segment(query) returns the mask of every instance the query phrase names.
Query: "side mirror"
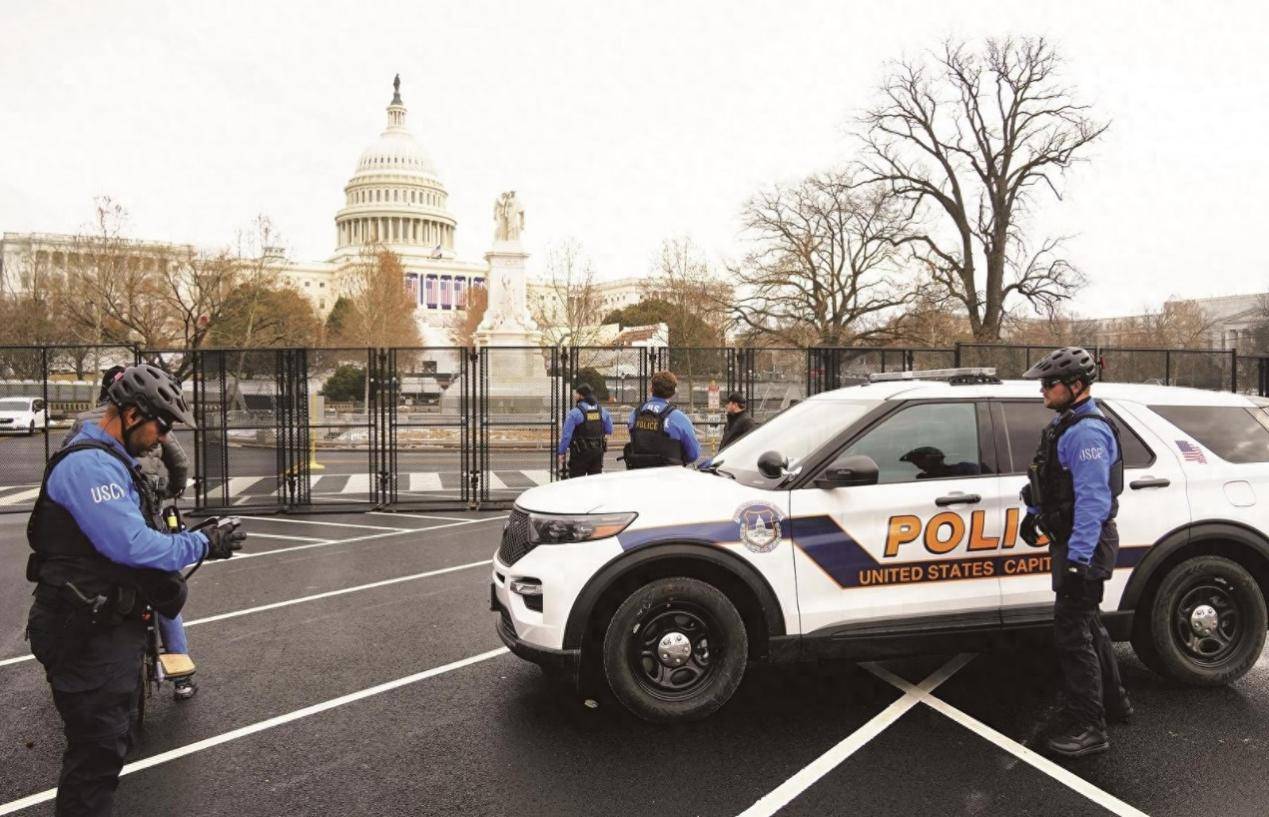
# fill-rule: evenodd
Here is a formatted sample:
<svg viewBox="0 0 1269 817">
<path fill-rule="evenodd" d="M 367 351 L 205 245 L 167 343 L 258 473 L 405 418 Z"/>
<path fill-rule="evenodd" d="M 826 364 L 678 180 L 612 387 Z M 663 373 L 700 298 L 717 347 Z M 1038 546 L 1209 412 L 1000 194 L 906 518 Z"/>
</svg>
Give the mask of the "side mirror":
<svg viewBox="0 0 1269 817">
<path fill-rule="evenodd" d="M 869 485 L 876 484 L 879 479 L 879 467 L 873 459 L 865 455 L 853 455 L 835 461 L 813 480 L 813 487 L 828 489 L 840 487 Z"/>
<path fill-rule="evenodd" d="M 763 453 L 757 460 L 757 467 L 760 473 L 765 477 L 771 479 L 777 479 L 784 476 L 787 465 L 787 459 L 777 451 L 772 450 Z"/>
</svg>

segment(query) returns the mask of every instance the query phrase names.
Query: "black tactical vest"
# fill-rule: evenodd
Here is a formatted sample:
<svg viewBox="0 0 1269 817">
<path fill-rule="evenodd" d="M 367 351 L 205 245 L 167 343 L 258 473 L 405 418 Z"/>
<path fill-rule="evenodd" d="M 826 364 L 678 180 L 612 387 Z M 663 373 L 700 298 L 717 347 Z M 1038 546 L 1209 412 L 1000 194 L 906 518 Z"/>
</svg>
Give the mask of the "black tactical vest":
<svg viewBox="0 0 1269 817">
<path fill-rule="evenodd" d="M 1113 531 L 1113 522 L 1118 510 L 1117 498 L 1123 491 L 1123 456 L 1117 427 L 1107 416 L 1091 413 L 1077 415 L 1068 410 L 1060 418 L 1058 422 L 1045 428 L 1036 454 L 1028 470 L 1032 498 L 1039 510 L 1039 525 L 1051 541 L 1049 547 L 1055 575 L 1064 570 L 1069 539 L 1074 526 L 1075 498 L 1073 476 L 1059 463 L 1058 445 L 1062 435 L 1080 421 L 1093 420 L 1105 423 L 1115 439 L 1117 455 L 1110 468 L 1109 487 L 1112 497 L 1107 525 L 1112 531 L 1103 530 L 1093 557 L 1096 578 L 1108 578 L 1114 568 L 1118 543 L 1117 532 Z"/>
<path fill-rule="evenodd" d="M 665 426 L 671 413 L 677 409 L 668 402 L 661 412 L 655 412 L 645 403 L 636 416 L 634 425 L 630 432 L 631 442 L 627 445 L 624 457 L 628 469 L 674 465 L 683 466 L 683 457 L 680 442 L 669 435 L 665 430 Z"/>
<path fill-rule="evenodd" d="M 573 436 L 570 442 L 570 452 L 575 455 L 602 452 L 604 448 L 604 436 L 601 410 L 598 405 L 589 405 L 584 402 L 579 402 L 576 407 L 582 412 L 583 422 L 574 428 Z"/>
<path fill-rule="evenodd" d="M 137 468 L 111 446 L 97 440 L 86 440 L 69 445 L 53 455 L 46 468 L 39 495 L 27 526 L 28 542 L 33 552 L 27 562 L 27 580 L 58 588 L 72 582 L 81 593 L 90 597 L 100 595 L 112 600 L 136 593 L 166 616 L 173 617 L 179 612 L 185 597 L 185 587 L 179 573 L 129 567 L 112 561 L 97 551 L 68 510 L 47 497 L 47 482 L 55 467 L 69 454 L 86 449 L 102 450 L 120 461 L 129 473 L 142 503 L 141 511 L 148 527 L 162 531 L 157 508 L 150 507 L 150 492 Z"/>
</svg>

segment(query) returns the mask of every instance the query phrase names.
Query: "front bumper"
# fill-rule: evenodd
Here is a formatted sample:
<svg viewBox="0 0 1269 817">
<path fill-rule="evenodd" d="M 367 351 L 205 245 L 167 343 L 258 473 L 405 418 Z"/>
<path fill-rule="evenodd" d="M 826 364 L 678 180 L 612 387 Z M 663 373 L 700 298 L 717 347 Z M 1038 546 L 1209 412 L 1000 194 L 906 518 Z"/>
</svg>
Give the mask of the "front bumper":
<svg viewBox="0 0 1269 817">
<path fill-rule="evenodd" d="M 573 686 L 577 686 L 579 679 L 580 649 L 553 649 L 526 642 L 517 635 L 510 613 L 499 599 L 496 584 L 491 583 L 491 610 L 499 614 L 496 629 L 499 637 L 511 652 L 521 658 L 537 664 L 566 680 Z"/>
</svg>

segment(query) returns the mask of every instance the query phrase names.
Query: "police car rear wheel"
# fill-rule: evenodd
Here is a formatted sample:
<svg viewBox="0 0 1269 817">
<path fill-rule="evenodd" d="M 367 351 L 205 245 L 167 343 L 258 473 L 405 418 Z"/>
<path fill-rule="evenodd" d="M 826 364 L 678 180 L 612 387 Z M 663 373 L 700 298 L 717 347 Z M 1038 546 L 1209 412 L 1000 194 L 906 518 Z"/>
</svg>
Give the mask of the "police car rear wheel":
<svg viewBox="0 0 1269 817">
<path fill-rule="evenodd" d="M 608 625 L 603 644 L 603 669 L 615 697 L 637 716 L 654 723 L 705 718 L 726 703 L 740 683 L 748 658 L 748 639 L 743 620 L 728 597 L 707 582 L 685 577 L 657 579 L 636 590 L 621 604 Z"/>
<path fill-rule="evenodd" d="M 1150 652 L 1166 674 L 1183 682 L 1199 685 L 1222 685 L 1241 678 L 1255 663 L 1264 647 L 1266 635 L 1266 603 L 1255 580 L 1240 564 L 1220 556 L 1200 556 L 1185 561 L 1175 567 L 1164 577 L 1153 598 L 1150 610 Z"/>
</svg>

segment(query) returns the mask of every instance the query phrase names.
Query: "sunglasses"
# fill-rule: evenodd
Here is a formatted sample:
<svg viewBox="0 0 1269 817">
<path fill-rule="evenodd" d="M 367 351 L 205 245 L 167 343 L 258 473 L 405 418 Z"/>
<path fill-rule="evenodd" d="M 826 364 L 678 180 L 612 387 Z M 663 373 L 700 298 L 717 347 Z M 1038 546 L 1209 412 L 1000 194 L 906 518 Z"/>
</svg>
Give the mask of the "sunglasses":
<svg viewBox="0 0 1269 817">
<path fill-rule="evenodd" d="M 1041 385 L 1043 390 L 1048 390 L 1063 382 L 1063 379 L 1058 377 L 1047 377 L 1041 379 Z"/>
<path fill-rule="evenodd" d="M 162 418 L 157 417 L 153 418 L 160 436 L 167 434 L 172 430 L 172 423 Z"/>
</svg>

